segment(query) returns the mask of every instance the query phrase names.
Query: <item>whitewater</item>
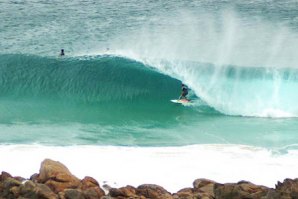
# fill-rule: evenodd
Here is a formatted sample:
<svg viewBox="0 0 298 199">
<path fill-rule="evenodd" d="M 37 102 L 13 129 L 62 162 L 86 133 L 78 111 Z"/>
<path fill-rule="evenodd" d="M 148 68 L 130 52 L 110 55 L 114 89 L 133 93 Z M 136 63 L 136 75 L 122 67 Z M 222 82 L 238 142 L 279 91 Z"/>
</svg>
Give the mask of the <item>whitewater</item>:
<svg viewBox="0 0 298 199">
<path fill-rule="evenodd" d="M 102 184 L 118 187 L 130 184 L 136 186 L 145 183 L 158 184 L 173 192 L 191 185 L 196 178 L 207 178 L 223 183 L 245 180 L 271 187 L 279 180 L 298 177 L 296 169 L 298 157 L 298 95 L 296 91 L 298 86 L 298 58 L 296 54 L 298 43 L 298 8 L 295 0 L 278 1 L 188 1 L 100 1 L 82 1 L 60 2 L 55 0 L 48 2 L 40 0 L 16 1 L 6 0 L 0 3 L 0 66 L 0 170 L 29 178 L 31 174 L 38 172 L 41 160 L 48 158 L 62 162 L 78 177 L 93 176 Z M 190 88 L 189 97 L 193 102 L 190 106 L 177 105 L 169 101 L 179 97 L 182 82 Z M 61 49 L 65 50 L 65 57 L 58 56 Z"/>
</svg>

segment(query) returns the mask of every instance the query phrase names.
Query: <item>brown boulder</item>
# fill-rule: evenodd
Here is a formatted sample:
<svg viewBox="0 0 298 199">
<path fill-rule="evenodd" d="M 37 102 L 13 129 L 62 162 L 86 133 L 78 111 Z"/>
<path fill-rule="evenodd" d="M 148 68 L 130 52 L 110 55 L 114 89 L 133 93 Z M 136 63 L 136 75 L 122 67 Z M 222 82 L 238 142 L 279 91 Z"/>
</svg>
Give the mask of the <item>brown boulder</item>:
<svg viewBox="0 0 298 199">
<path fill-rule="evenodd" d="M 105 195 L 105 192 L 100 188 L 99 184 L 94 178 L 87 176 L 85 178 L 81 180 L 81 185 L 80 183 L 79 189 L 81 189 L 83 191 L 85 198 L 90 199 L 100 198 L 101 197 Z"/>
<path fill-rule="evenodd" d="M 249 182 L 242 181 L 237 183 L 216 184 L 215 185 L 214 190 L 215 188 L 215 198 L 221 199 L 225 199 L 227 198 L 232 199 L 247 198 L 254 199 L 258 199 L 266 196 L 269 190 L 269 188 L 262 186 L 258 186 L 253 184 Z"/>
<path fill-rule="evenodd" d="M 275 189 L 277 193 L 280 198 L 298 198 L 298 180 L 297 178 L 293 180 L 291 179 L 286 179 L 282 182 L 284 183 L 278 182 Z"/>
<path fill-rule="evenodd" d="M 215 187 L 216 182 L 211 180 L 205 179 L 196 179 L 193 183 L 194 188 L 195 192 L 204 193 L 205 193 L 205 197 L 214 198 L 215 196 L 214 189 L 214 185 Z"/>
<path fill-rule="evenodd" d="M 118 189 L 116 188 L 111 188 L 109 191 L 109 196 L 113 197 L 132 198 L 136 198 L 139 196 L 136 193 L 136 188 L 132 186 L 125 186 L 127 187 L 122 187 Z"/>
<path fill-rule="evenodd" d="M 209 195 L 209 194 L 193 188 L 186 188 L 179 190 L 177 193 L 173 194 L 174 199 L 211 199 L 215 198 Z"/>
<path fill-rule="evenodd" d="M 99 184 L 94 178 L 87 176 L 85 178 L 81 180 L 81 184 L 80 187 L 82 190 L 93 187 L 98 187 L 99 185 Z"/>
<path fill-rule="evenodd" d="M 173 196 L 166 190 L 162 187 L 157 185 L 149 184 L 146 184 L 138 186 L 136 191 L 137 195 L 143 196 L 147 198 L 154 199 L 173 199 Z"/>
<path fill-rule="evenodd" d="M 178 199 L 196 199 L 196 197 L 194 195 L 194 189 L 192 188 L 185 188 L 178 191 L 178 192 L 173 194 L 173 198 Z"/>
<path fill-rule="evenodd" d="M 71 189 L 76 188 L 80 185 L 80 181 L 78 178 L 71 174 L 67 167 L 62 164 L 62 163 L 48 159 L 45 159 L 41 164 L 40 172 L 38 176 L 37 181 L 39 183 L 43 183 L 50 187 L 55 193 L 59 193 L 65 189 Z"/>
</svg>

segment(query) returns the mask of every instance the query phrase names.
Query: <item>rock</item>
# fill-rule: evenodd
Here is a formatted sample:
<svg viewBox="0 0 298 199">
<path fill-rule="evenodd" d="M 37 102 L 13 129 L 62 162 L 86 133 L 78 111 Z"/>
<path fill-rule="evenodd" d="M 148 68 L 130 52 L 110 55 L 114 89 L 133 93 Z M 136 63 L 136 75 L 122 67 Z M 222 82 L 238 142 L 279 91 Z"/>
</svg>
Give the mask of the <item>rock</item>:
<svg viewBox="0 0 298 199">
<path fill-rule="evenodd" d="M 195 192 L 199 193 L 197 192 L 205 193 L 206 196 L 204 197 L 214 198 L 215 196 L 214 190 L 214 186 L 216 183 L 216 182 L 211 180 L 205 179 L 196 179 L 193 183 L 194 188 Z"/>
<path fill-rule="evenodd" d="M 100 198 L 105 195 L 105 192 L 99 187 L 93 187 L 83 190 L 84 195 L 86 199 L 91 199 Z"/>
<path fill-rule="evenodd" d="M 61 182 L 57 181 L 57 179 L 53 180 L 49 180 L 44 184 L 47 185 L 54 193 L 58 193 L 66 189 L 72 188 L 73 189 L 77 188 L 79 185 L 80 184 L 75 181 L 71 181 L 67 182 L 63 181 Z"/>
<path fill-rule="evenodd" d="M 8 198 L 12 198 L 15 197 L 15 194 L 18 195 L 18 188 L 21 184 L 21 182 L 11 177 L 4 178 L 5 180 L 1 183 L 0 188 L 1 192 L 0 193 L 0 197 Z"/>
<path fill-rule="evenodd" d="M 8 173 L 4 171 L 2 171 L 0 177 L 0 181 L 3 181 L 7 179 L 8 178 L 12 178 L 12 176 Z"/>
<path fill-rule="evenodd" d="M 284 183 L 278 182 L 276 186 L 276 191 L 279 197 L 284 199 L 289 198 L 298 198 L 298 180 L 297 178 L 293 180 L 291 179 L 286 179 L 282 182 Z"/>
<path fill-rule="evenodd" d="M 81 183 L 79 187 L 83 191 L 85 198 L 90 199 L 94 199 L 99 198 L 105 195 L 105 194 L 104 190 L 100 188 L 99 184 L 94 178 L 87 176 L 85 178 L 81 180 Z"/>
<path fill-rule="evenodd" d="M 13 178 L 21 182 L 27 181 L 26 180 L 26 179 L 20 176 L 14 176 Z"/>
<path fill-rule="evenodd" d="M 9 177 L 3 181 L 3 184 L 4 188 L 7 188 L 5 189 L 10 188 L 14 186 L 18 186 L 21 185 L 21 182 L 13 178 Z"/>
<path fill-rule="evenodd" d="M 43 184 L 38 183 L 34 183 L 34 182 L 29 180 L 20 186 L 20 195 L 26 198 L 34 198 L 51 199 L 56 199 L 58 198 L 56 194 L 47 186 Z"/>
<path fill-rule="evenodd" d="M 31 176 L 29 179 L 34 182 L 37 182 L 38 180 L 39 174 L 36 173 L 32 175 Z"/>
<path fill-rule="evenodd" d="M 215 185 L 214 190 L 215 188 L 215 198 L 222 199 L 228 198 L 231 199 L 247 198 L 254 199 L 259 199 L 266 196 L 269 190 L 269 188 L 262 186 L 258 186 L 253 184 L 249 182 L 242 181 L 237 183 L 216 184 Z"/>
<path fill-rule="evenodd" d="M 26 182 L 20 186 L 20 194 L 23 196 L 28 196 L 26 197 L 30 196 L 29 197 L 35 194 L 31 194 L 35 192 L 33 191 L 36 186 L 35 183 L 29 180 L 29 181 Z"/>
<path fill-rule="evenodd" d="M 177 193 L 173 194 L 173 198 L 178 199 L 193 199 L 195 198 L 194 193 L 194 189 L 192 188 L 186 188 L 179 190 Z"/>
<path fill-rule="evenodd" d="M 215 198 L 211 196 L 207 193 L 201 192 L 200 190 L 196 190 L 193 188 L 185 188 L 181 190 L 174 194 L 173 195 L 174 198 L 177 199 L 213 199 Z"/>
<path fill-rule="evenodd" d="M 88 188 L 95 187 L 99 187 L 99 184 L 94 178 L 87 176 L 85 178 L 81 180 L 81 184 L 80 187 L 83 191 L 84 190 Z"/>
<path fill-rule="evenodd" d="M 275 191 L 277 190 L 271 189 L 270 188 L 266 196 L 265 196 L 260 199 L 282 199 L 278 193 Z M 283 199 L 285 199 L 284 197 Z"/>
<path fill-rule="evenodd" d="M 200 178 L 201 179 L 196 179 L 193 183 L 194 190 L 195 189 L 199 189 L 206 186 L 210 184 L 214 184 L 217 182 L 208 179 Z"/>
<path fill-rule="evenodd" d="M 76 188 L 80 185 L 80 181 L 78 178 L 71 174 L 69 170 L 62 163 L 48 159 L 47 159 L 42 162 L 39 175 L 37 179 L 38 184 L 39 183 L 43 183 L 50 187 L 55 193 L 59 193 L 65 189 L 72 189 Z"/>
<path fill-rule="evenodd" d="M 18 198 L 20 195 L 20 188 L 16 186 L 13 187 L 9 190 L 11 194 L 12 193 L 14 197 L 14 198 Z"/>
<path fill-rule="evenodd" d="M 102 197 L 106 194 L 104 192 L 102 193 L 99 189 L 99 187 L 94 187 L 84 190 L 83 191 L 83 192 L 85 199 L 97 199 Z"/>
<path fill-rule="evenodd" d="M 135 198 L 139 196 L 136 193 L 136 188 L 131 186 L 125 186 L 127 187 L 122 187 L 118 189 L 116 188 L 111 188 L 109 191 L 109 196 L 116 197 L 120 197 L 127 198 L 131 197 Z"/>
<path fill-rule="evenodd" d="M 143 196 L 147 198 L 154 199 L 173 199 L 173 196 L 167 191 L 162 187 L 157 185 L 149 184 L 146 184 L 138 186 L 136 191 L 137 195 Z"/>
<path fill-rule="evenodd" d="M 63 193 L 59 193 L 59 198 L 62 199 L 85 199 L 84 195 L 82 191 L 78 189 L 65 189 Z"/>
<path fill-rule="evenodd" d="M 108 193 L 110 190 L 111 189 L 113 188 L 109 185 L 107 184 L 105 184 L 102 186 L 104 191 L 106 192 L 104 193 Z"/>
</svg>

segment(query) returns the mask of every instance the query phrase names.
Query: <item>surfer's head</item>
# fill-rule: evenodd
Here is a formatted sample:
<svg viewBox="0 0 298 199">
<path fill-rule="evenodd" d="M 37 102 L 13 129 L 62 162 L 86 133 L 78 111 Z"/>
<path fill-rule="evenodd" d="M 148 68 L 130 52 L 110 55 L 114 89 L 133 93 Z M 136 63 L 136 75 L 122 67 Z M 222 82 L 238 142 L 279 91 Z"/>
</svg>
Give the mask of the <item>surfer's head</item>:
<svg viewBox="0 0 298 199">
<path fill-rule="evenodd" d="M 60 55 L 63 56 L 64 56 L 64 49 L 61 49 L 61 51 Z"/>
</svg>

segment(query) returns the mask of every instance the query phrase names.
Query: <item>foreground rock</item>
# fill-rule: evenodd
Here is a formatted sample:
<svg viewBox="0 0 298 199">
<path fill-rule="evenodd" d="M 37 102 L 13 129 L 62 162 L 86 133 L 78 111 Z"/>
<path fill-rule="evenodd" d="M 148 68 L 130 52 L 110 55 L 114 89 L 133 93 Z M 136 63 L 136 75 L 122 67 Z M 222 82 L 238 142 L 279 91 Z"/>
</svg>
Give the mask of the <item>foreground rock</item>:
<svg viewBox="0 0 298 199">
<path fill-rule="evenodd" d="M 278 182 L 274 190 L 264 186 L 259 186 L 246 181 L 241 181 L 237 183 L 231 183 L 221 184 L 211 180 L 205 179 L 196 179 L 193 183 L 193 187 L 184 188 L 173 194 L 169 192 L 160 186 L 152 184 L 144 184 L 137 187 L 129 186 L 118 188 L 113 188 L 109 187 L 107 196 L 97 181 L 93 178 L 88 176 L 81 180 L 72 174 L 62 163 L 47 159 L 41 163 L 41 165 L 39 173 L 32 175 L 29 181 L 21 177 L 14 177 L 6 172 L 2 172 L 0 176 L 0 199 L 74 199 L 293 199 L 298 198 L 298 179 L 286 179 L 282 182 Z"/>
<path fill-rule="evenodd" d="M 39 174 L 35 174 L 31 176 L 30 180 L 26 180 L 22 178 L 18 177 L 13 177 L 9 174 L 3 171 L 0 176 L 0 199 L 8 198 L 31 199 L 31 198 L 38 199 L 96 199 L 101 198 L 105 195 L 104 191 L 100 188 L 99 184 L 96 180 L 91 177 L 86 177 L 81 180 L 74 176 L 62 163 L 47 159 L 41 163 L 40 171 Z"/>
</svg>

